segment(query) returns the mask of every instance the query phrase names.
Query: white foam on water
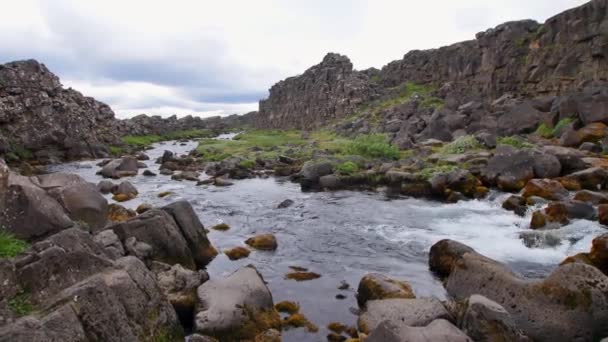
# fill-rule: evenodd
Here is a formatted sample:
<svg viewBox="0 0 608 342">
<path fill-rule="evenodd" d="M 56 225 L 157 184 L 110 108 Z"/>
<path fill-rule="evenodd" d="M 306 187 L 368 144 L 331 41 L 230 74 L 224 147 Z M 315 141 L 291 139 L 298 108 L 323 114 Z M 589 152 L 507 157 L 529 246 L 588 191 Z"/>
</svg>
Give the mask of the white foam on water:
<svg viewBox="0 0 608 342">
<path fill-rule="evenodd" d="M 557 264 L 568 256 L 589 250 L 593 238 L 607 230 L 596 222 L 584 220 L 576 220 L 560 229 L 541 231 L 533 231 L 529 229 L 531 214 L 521 217 L 501 208 L 502 196 L 494 201 L 464 201 L 454 204 L 431 205 L 425 201 L 411 201 L 407 203 L 407 210 L 415 211 L 411 216 L 426 218 L 423 222 L 415 222 L 397 226 L 381 225 L 376 227 L 379 234 L 387 239 L 406 243 L 413 241 L 420 243 L 428 247 L 442 239 L 452 239 L 468 245 L 480 253 L 494 259 L 505 262 L 528 262 L 542 264 Z M 552 246 L 527 247 L 521 237 L 521 233 L 542 235 L 550 234 L 554 241 L 559 241 L 558 245 Z"/>
</svg>

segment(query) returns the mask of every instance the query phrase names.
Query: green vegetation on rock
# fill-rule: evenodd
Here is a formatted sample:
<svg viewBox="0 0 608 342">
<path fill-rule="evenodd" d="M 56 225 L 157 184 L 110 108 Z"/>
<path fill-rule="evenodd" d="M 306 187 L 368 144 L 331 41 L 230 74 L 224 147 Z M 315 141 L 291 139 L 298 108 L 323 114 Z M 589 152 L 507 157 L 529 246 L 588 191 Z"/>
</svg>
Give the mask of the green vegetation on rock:
<svg viewBox="0 0 608 342">
<path fill-rule="evenodd" d="M 554 130 L 544 123 L 543 123 L 539 125 L 535 133 L 539 136 L 543 137 L 548 139 L 553 137 L 554 135 Z"/>
<path fill-rule="evenodd" d="M 28 293 L 22 291 L 8 301 L 8 306 L 12 312 L 19 316 L 25 316 L 31 313 L 34 309 L 34 308 L 30 300 L 30 297 Z"/>
<path fill-rule="evenodd" d="M 554 135 L 567 126 L 575 121 L 575 119 L 571 118 L 565 118 L 561 120 L 555 125 L 555 126 L 553 130 Z"/>
<path fill-rule="evenodd" d="M 425 168 L 419 171 L 418 171 L 417 175 L 426 180 L 430 180 L 432 178 L 436 175 L 451 172 L 457 169 L 458 169 L 458 167 L 454 165 L 434 165 Z"/>
<path fill-rule="evenodd" d="M 13 234 L 8 233 L 1 229 L 0 230 L 0 258 L 11 258 L 16 256 L 23 252 L 28 248 L 29 244 L 25 241 L 15 238 Z"/>
<path fill-rule="evenodd" d="M 471 151 L 480 150 L 484 148 L 482 144 L 473 136 L 469 135 L 463 136 L 458 138 L 450 143 L 444 146 L 440 149 L 440 153 L 445 154 L 460 154 Z"/>
<path fill-rule="evenodd" d="M 359 171 L 359 166 L 351 161 L 347 161 L 336 166 L 335 169 L 339 174 L 346 175 L 351 175 Z"/>
<path fill-rule="evenodd" d="M 508 145 L 513 147 L 517 149 L 529 148 L 533 147 L 533 145 L 516 136 L 511 136 L 507 137 L 501 137 L 497 139 L 497 144 L 500 145 Z"/>
</svg>

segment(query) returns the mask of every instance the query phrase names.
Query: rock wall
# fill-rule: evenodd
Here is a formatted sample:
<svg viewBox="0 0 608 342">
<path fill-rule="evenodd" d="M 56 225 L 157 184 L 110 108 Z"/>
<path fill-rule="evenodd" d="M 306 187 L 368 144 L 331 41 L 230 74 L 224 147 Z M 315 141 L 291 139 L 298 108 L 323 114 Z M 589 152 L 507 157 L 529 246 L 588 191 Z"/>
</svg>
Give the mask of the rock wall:
<svg viewBox="0 0 608 342">
<path fill-rule="evenodd" d="M 114 127 L 115 120 L 113 111 L 105 104 L 83 95 L 75 90 L 63 88 L 58 77 L 53 74 L 42 64 L 34 60 L 26 60 L 0 65 L 0 154 L 12 151 L 27 150 L 35 153 L 41 151 L 40 157 L 50 154 L 66 158 L 77 158 L 103 156 L 107 154 L 105 145 L 117 142 L 118 137 Z"/>
<path fill-rule="evenodd" d="M 313 128 L 356 113 L 372 100 L 385 95 L 393 88 L 407 82 L 431 85 L 440 90 L 435 94 L 445 100 L 446 106 L 454 109 L 473 100 L 489 104 L 506 93 L 516 97 L 533 98 L 541 96 L 555 96 L 583 90 L 595 81 L 608 80 L 608 0 L 593 0 L 586 4 L 564 12 L 549 19 L 543 25 L 531 20 L 509 22 L 477 34 L 475 39 L 436 49 L 421 51 L 410 51 L 400 60 L 389 63 L 378 72 L 373 69 L 361 72 L 352 70 L 352 65 L 345 56 L 330 54 L 318 65 L 313 67 L 300 76 L 292 77 L 278 83 L 271 88 L 268 99 L 261 101 L 255 124 L 260 127 L 287 127 Z"/>
<path fill-rule="evenodd" d="M 268 99 L 260 101 L 259 112 L 256 116 L 254 122 L 257 127 L 274 128 L 295 127 L 303 129 L 317 128 L 326 122 L 341 118 L 351 113 L 360 105 L 374 98 L 375 92 L 367 74 L 353 70 L 353 66 L 348 57 L 332 53 L 328 53 L 321 63 L 310 68 L 301 75 L 284 80 L 274 85 L 270 90 L 270 95 Z"/>
</svg>

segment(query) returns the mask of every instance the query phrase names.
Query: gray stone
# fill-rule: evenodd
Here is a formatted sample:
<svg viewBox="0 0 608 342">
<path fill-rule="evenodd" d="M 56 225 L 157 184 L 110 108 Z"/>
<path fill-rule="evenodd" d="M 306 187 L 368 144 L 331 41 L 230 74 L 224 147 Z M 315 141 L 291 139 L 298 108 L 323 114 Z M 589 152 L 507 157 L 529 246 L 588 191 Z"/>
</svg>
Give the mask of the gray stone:
<svg viewBox="0 0 608 342">
<path fill-rule="evenodd" d="M 365 340 L 367 342 L 434 342 L 438 341 L 455 342 L 472 342 L 473 340 L 448 321 L 443 319 L 438 319 L 423 327 L 414 327 L 399 325 L 389 321 L 382 322 Z"/>
<path fill-rule="evenodd" d="M 200 309 L 195 318 L 195 328 L 196 332 L 220 338 L 229 336 L 235 339 L 250 339 L 259 333 L 270 328 L 280 328 L 280 320 L 277 313 L 274 309 L 272 296 L 263 279 L 253 266 L 247 266 L 240 269 L 225 279 L 207 281 L 199 287 L 197 291 L 200 304 Z M 268 321 L 276 321 L 267 326 L 253 325 L 254 331 L 244 328 L 251 325 L 258 315 L 271 315 L 274 319 Z"/>
<path fill-rule="evenodd" d="M 130 157 L 124 157 L 120 159 L 115 159 L 111 161 L 103 167 L 101 171 L 101 175 L 105 178 L 113 178 L 117 179 L 123 177 L 133 176 L 137 175 L 138 171 L 138 163 L 136 158 Z"/>
<path fill-rule="evenodd" d="M 499 304 L 480 295 L 472 295 L 468 300 L 461 324 L 462 330 L 475 341 L 529 341 L 517 327 L 509 313 Z"/>
<path fill-rule="evenodd" d="M 122 244 L 117 235 L 113 231 L 108 229 L 100 232 L 93 237 L 94 241 L 100 245 L 105 250 L 107 255 L 111 258 L 115 260 L 124 256 L 125 255 L 125 251 Z"/>
<path fill-rule="evenodd" d="M 366 308 L 360 315 L 357 323 L 359 330 L 365 333 L 372 332 L 382 321 L 389 321 L 397 325 L 408 326 L 425 326 L 434 320 L 442 318 L 449 319 L 450 317 L 449 313 L 439 300 L 432 298 L 425 298 L 421 299 L 395 299 L 371 300 L 366 303 Z"/>
</svg>

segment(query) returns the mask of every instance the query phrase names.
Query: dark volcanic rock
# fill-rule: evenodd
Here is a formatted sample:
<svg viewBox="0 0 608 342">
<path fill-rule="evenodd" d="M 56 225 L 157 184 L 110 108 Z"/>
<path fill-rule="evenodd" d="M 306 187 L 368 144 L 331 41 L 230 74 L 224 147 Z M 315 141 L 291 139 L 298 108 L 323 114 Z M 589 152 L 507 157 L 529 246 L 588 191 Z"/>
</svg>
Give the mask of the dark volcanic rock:
<svg viewBox="0 0 608 342">
<path fill-rule="evenodd" d="M 75 158 L 107 157 L 109 153 L 106 145 L 119 143 L 114 114 L 110 107 L 89 97 L 84 96 L 75 90 L 63 88 L 58 77 L 51 73 L 44 65 L 32 60 L 27 60 L 0 65 L 0 125 L 4 138 L 11 142 L 11 148 L 25 148 L 35 153 L 41 151 L 50 151 L 62 158 Z"/>
<path fill-rule="evenodd" d="M 255 117 L 255 125 L 262 127 L 271 127 L 275 128 L 292 127 L 303 129 L 316 128 L 331 120 L 342 118 L 354 111 L 357 106 L 370 100 L 374 97 L 374 91 L 366 74 L 354 71 L 352 63 L 346 56 L 332 53 L 326 55 L 321 63 L 308 69 L 300 76 L 289 78 L 274 85 L 270 90 L 269 99 L 260 101 L 260 111 Z M 304 112 L 308 115 L 302 121 Z"/>
</svg>

